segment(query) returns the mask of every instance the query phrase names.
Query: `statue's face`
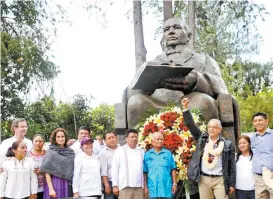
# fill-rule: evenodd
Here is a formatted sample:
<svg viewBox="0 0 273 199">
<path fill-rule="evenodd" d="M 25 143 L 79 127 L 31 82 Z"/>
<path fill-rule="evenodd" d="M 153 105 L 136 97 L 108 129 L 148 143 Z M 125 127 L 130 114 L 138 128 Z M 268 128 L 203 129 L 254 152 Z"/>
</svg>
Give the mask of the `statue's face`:
<svg viewBox="0 0 273 199">
<path fill-rule="evenodd" d="M 184 24 L 181 19 L 172 18 L 172 19 L 167 20 L 164 24 L 163 28 L 164 34 L 164 41 L 165 41 L 167 46 L 177 45 L 182 44 L 182 45 L 186 45 L 189 39 L 189 34 L 188 36 L 187 32 L 184 27 Z"/>
</svg>

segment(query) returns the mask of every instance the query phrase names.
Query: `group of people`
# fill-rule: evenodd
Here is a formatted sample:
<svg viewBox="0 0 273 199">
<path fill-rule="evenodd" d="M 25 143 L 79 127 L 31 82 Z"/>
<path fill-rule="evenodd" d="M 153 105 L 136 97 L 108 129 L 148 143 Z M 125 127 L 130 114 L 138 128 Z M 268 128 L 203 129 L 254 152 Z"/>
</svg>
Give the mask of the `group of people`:
<svg viewBox="0 0 273 199">
<path fill-rule="evenodd" d="M 216 119 L 211 119 L 208 124 L 207 131 L 206 133 L 201 132 L 194 122 L 189 109 L 189 100 L 185 98 L 181 101 L 184 109 L 183 114 L 184 120 L 193 136 L 197 142 L 197 148 L 189 164 L 188 175 L 189 179 L 197 183 L 198 183 L 199 192 L 201 199 L 224 199 L 236 191 L 236 199 L 273 199 L 273 130 L 268 127 L 268 119 L 265 113 L 258 113 L 254 114 L 252 119 L 254 127 L 257 131 L 250 138 L 245 135 L 241 135 L 238 139 L 238 152 L 235 158 L 235 150 L 232 141 L 221 136 L 222 128 L 220 120 Z"/>
<path fill-rule="evenodd" d="M 104 199 L 141 199 L 145 198 L 156 199 L 162 198 L 171 199 L 177 190 L 176 165 L 172 153 L 163 147 L 164 136 L 161 132 L 152 133 L 152 144 L 153 148 L 145 153 L 138 145 L 138 131 L 134 129 L 127 129 L 126 134 L 126 144 L 122 146 L 118 145 L 117 135 L 115 131 L 109 131 L 104 134 L 102 139 L 92 140 L 89 127 L 79 127 L 78 140 L 69 140 L 67 133 L 63 128 L 57 128 L 50 135 L 50 145 L 46 151 L 44 146 L 45 140 L 42 134 L 35 134 L 32 141 L 26 138 L 27 128 L 27 122 L 23 119 L 15 119 L 12 124 L 14 136 L 3 141 L 0 146 L 0 166 L 1 170 L 0 181 L 0 198 L 16 198 L 43 199 L 73 197 L 91 197 L 100 199 L 104 195 Z M 188 170 L 188 178 L 198 186 L 201 199 L 225 199 L 235 191 L 237 199 L 273 199 L 273 131 L 269 129 L 267 116 L 263 113 L 258 113 L 253 116 L 253 124 L 256 130 L 255 134 L 250 138 L 244 134 L 238 138 L 238 152 L 235 157 L 235 151 L 232 141 L 221 136 L 222 126 L 219 120 L 213 119 L 208 122 L 208 132 L 201 132 L 194 122 L 189 109 L 189 101 L 186 97 L 182 100 L 184 120 L 196 141 L 196 149 L 190 162 Z"/>
</svg>

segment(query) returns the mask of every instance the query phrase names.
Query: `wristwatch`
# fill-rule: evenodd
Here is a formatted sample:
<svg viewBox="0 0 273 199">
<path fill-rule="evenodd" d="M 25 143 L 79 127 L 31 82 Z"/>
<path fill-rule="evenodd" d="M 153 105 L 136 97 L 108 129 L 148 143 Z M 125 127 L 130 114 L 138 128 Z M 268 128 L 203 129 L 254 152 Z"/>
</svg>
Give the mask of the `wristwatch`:
<svg viewBox="0 0 273 199">
<path fill-rule="evenodd" d="M 176 186 L 177 186 L 177 183 L 174 183 L 171 185 Z"/>
</svg>

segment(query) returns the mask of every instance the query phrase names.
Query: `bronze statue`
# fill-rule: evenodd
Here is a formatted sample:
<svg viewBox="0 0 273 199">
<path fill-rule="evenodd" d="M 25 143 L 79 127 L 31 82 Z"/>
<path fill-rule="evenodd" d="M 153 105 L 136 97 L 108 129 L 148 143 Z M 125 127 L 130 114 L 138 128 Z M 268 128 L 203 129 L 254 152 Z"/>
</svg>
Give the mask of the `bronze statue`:
<svg viewBox="0 0 273 199">
<path fill-rule="evenodd" d="M 187 45 L 191 37 L 191 34 L 188 28 L 180 18 L 171 18 L 164 23 L 164 33 L 163 37 L 164 45 L 164 52 L 153 60 L 152 62 L 167 64 L 177 63 L 182 67 L 192 67 L 194 68 L 187 76 L 167 78 L 159 82 L 157 89 L 151 91 L 139 90 L 132 90 L 132 84 L 125 91 L 123 95 L 123 103 L 116 105 L 116 117 L 115 126 L 117 129 L 130 128 L 135 126 L 146 111 L 151 108 L 160 109 L 167 105 L 168 101 L 176 102 L 179 105 L 181 97 L 185 96 L 191 100 L 190 108 L 200 109 L 206 121 L 208 121 L 212 118 L 220 119 L 227 131 L 226 133 L 226 137 L 230 137 L 234 143 L 238 133 L 238 108 L 236 102 L 228 93 L 227 87 L 221 75 L 219 66 L 215 60 L 208 55 L 198 54 L 189 49 Z M 137 78 L 147 63 L 144 63 L 137 72 L 135 78 Z"/>
</svg>

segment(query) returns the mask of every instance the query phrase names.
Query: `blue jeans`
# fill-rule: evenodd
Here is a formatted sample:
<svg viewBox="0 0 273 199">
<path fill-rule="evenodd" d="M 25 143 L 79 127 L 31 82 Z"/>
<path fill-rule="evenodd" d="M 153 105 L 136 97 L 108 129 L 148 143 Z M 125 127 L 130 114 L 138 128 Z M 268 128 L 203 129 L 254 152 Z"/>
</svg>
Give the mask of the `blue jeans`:
<svg viewBox="0 0 273 199">
<path fill-rule="evenodd" d="M 255 190 L 248 191 L 236 189 L 236 199 L 255 199 Z"/>
<path fill-rule="evenodd" d="M 108 196 L 105 192 L 104 195 L 104 199 L 118 199 L 118 197 L 113 194 L 113 192 L 112 181 L 108 181 L 111 188 L 111 194 L 109 195 Z"/>
</svg>

